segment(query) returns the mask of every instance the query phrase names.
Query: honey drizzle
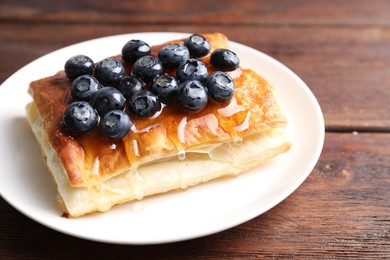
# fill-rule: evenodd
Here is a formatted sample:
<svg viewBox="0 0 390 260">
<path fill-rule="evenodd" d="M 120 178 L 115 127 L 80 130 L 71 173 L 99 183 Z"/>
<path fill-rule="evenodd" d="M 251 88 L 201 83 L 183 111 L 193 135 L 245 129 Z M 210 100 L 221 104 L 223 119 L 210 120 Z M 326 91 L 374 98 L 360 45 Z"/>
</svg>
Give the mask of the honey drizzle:
<svg viewBox="0 0 390 260">
<path fill-rule="evenodd" d="M 185 144 L 186 140 L 185 139 L 185 130 L 187 123 L 187 116 L 184 116 L 181 120 L 178 126 L 178 139 L 181 143 Z"/>
<path fill-rule="evenodd" d="M 145 133 L 146 133 L 150 131 L 150 130 L 159 126 L 162 126 L 162 124 L 158 123 L 157 124 L 153 124 L 146 127 L 142 129 L 137 129 L 134 124 L 131 128 L 132 132 L 137 134 L 142 133 L 140 134 Z"/>
<path fill-rule="evenodd" d="M 132 172 L 128 174 L 127 173 L 127 178 L 130 185 L 132 189 L 134 195 L 137 200 L 141 200 L 144 196 L 145 195 L 144 184 L 144 180 L 140 174 L 136 171 L 137 172 Z"/>
<path fill-rule="evenodd" d="M 249 121 L 251 112 L 243 105 L 238 102 L 237 97 L 233 97 L 231 100 L 221 104 L 210 101 L 204 110 L 197 113 L 188 114 L 180 110 L 176 103 L 171 104 L 167 106 L 163 106 L 157 116 L 146 119 L 132 118 L 133 124 L 131 131 L 125 139 L 124 144 L 130 166 L 144 162 L 148 157 L 152 158 L 155 156 L 152 151 L 147 150 L 142 142 L 140 142 L 144 135 L 151 135 L 153 140 L 157 137 L 170 144 L 165 152 L 166 154 L 177 155 L 177 159 L 185 159 L 186 156 L 184 147 L 192 146 L 202 146 L 203 143 L 227 140 L 233 137 L 236 143 L 240 143 L 242 139 L 240 132 L 246 130 L 249 126 Z M 207 118 L 212 115 L 218 120 L 216 129 L 207 133 L 210 122 Z M 158 135 L 153 133 L 160 131 L 165 134 Z M 199 124 L 194 127 L 194 122 L 202 122 Z M 194 135 L 199 135 L 199 138 L 194 139 Z M 194 129 L 199 132 L 193 133 Z"/>
<path fill-rule="evenodd" d="M 251 113 L 251 111 L 248 111 L 247 116 L 246 116 L 244 121 L 243 123 L 239 125 L 234 127 L 234 130 L 238 131 L 236 132 L 241 132 L 248 129 L 249 127 L 249 121 Z"/>
<path fill-rule="evenodd" d="M 240 105 L 237 104 L 237 101 L 235 97 L 233 97 L 230 102 L 228 106 L 218 109 L 217 112 L 221 115 L 227 117 L 229 117 L 238 113 L 239 112 L 245 111 L 246 109 L 244 106 Z"/>
<path fill-rule="evenodd" d="M 138 144 L 138 141 L 135 139 L 132 140 L 132 141 L 134 153 L 138 158 L 140 155 Z"/>
<path fill-rule="evenodd" d="M 186 151 L 183 149 L 179 149 L 177 155 L 179 160 L 184 160 L 186 157 Z"/>
</svg>

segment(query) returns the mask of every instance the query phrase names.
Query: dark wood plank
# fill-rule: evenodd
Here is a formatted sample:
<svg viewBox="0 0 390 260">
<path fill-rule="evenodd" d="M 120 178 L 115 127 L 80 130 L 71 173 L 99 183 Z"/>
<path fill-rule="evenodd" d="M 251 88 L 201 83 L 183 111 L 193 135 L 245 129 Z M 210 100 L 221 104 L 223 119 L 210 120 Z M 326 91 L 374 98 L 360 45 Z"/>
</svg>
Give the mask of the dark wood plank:
<svg viewBox="0 0 390 260">
<path fill-rule="evenodd" d="M 0 52 L 3 60 L 0 64 L 0 83 L 18 69 L 30 61 L 58 48 L 81 41 L 104 36 L 123 33 L 147 31 L 213 32 L 218 31 L 226 34 L 232 40 L 237 41 L 264 52 L 286 64 L 305 81 L 316 96 L 323 110 L 328 130 L 343 131 L 390 131 L 390 92 L 388 88 L 390 84 L 390 27 L 384 27 L 364 26 L 360 27 L 304 26 L 287 27 L 275 26 L 219 26 L 173 25 L 168 28 L 164 25 L 142 25 L 129 28 L 127 25 L 104 25 L 96 26 L 92 25 L 32 24 L 28 25 L 15 23 L 9 24 L 0 24 Z"/>
<path fill-rule="evenodd" d="M 390 134 L 352 134 L 328 133 L 326 137 L 325 147 L 317 165 L 311 174 L 301 187 L 283 202 L 264 214 L 235 228 L 203 238 L 171 244 L 148 246 L 122 246 L 97 243 L 67 236 L 48 229 L 26 218 L 0 199 L 0 231 L 0 256 L 4 259 L 53 259 L 61 254 L 61 258 L 84 259 L 94 257 L 105 259 L 113 259 L 122 256 L 127 258 L 212 259 L 220 258 L 231 259 L 266 257 L 274 258 L 287 257 L 304 257 L 314 259 L 355 257 L 360 258 L 390 258 L 390 178 Z"/>
<path fill-rule="evenodd" d="M 318 1 L 296 0 L 267 1 L 263 0 L 251 0 L 243 1 L 229 0 L 225 1 L 205 0 L 194 1 L 190 0 L 178 1 L 165 0 L 161 1 L 146 1 L 142 0 L 130 1 L 98 1 L 94 0 L 78 1 L 68 1 L 64 0 L 53 2 L 49 0 L 30 1 L 20 0 L 2 0 L 2 5 L 0 11 L 0 20 L 7 21 L 38 22 L 53 22 L 100 23 L 160 24 L 196 24 L 200 25 L 211 24 L 220 24 L 231 25 L 244 24 L 248 25 L 255 24 L 316 24 L 320 25 L 325 24 L 337 25 L 341 24 L 356 25 L 390 25 L 390 2 L 386 0 L 356 0 L 352 2 L 340 0 Z"/>
</svg>

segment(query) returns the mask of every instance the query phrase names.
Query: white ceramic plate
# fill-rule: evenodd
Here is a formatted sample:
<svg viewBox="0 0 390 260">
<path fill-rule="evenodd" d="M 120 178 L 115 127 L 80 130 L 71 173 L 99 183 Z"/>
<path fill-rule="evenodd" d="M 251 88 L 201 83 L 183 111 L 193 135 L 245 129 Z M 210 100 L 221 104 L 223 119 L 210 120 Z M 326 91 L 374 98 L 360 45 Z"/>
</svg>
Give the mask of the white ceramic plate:
<svg viewBox="0 0 390 260">
<path fill-rule="evenodd" d="M 179 33 L 139 33 L 101 38 L 77 44 L 50 53 L 32 62 L 18 71 L 0 86 L 0 195 L 10 204 L 22 213 L 34 220 L 55 230 L 74 236 L 97 241 L 122 244 L 152 244 L 179 241 L 203 236 L 225 230 L 249 220 L 263 213 L 279 203 L 292 193 L 308 176 L 318 160 L 324 142 L 324 119 L 319 105 L 313 94 L 301 79 L 285 66 L 272 58 L 256 50 L 231 41 L 229 47 L 239 55 L 242 67 L 250 67 L 263 76 L 276 87 L 277 97 L 289 122 L 288 131 L 293 145 L 290 151 L 238 177 L 220 180 L 196 186 L 183 191 L 173 192 L 148 198 L 138 202 L 129 203 L 117 206 L 108 212 L 74 219 L 63 218 L 55 203 L 56 192 L 55 187 L 41 157 L 39 148 L 25 118 L 25 105 L 32 100 L 27 93 L 29 82 L 42 77 L 49 76 L 62 69 L 65 61 L 74 54 L 86 54 L 96 61 L 120 53 L 122 47 L 129 39 L 141 39 L 153 45 L 188 35 Z"/>
</svg>

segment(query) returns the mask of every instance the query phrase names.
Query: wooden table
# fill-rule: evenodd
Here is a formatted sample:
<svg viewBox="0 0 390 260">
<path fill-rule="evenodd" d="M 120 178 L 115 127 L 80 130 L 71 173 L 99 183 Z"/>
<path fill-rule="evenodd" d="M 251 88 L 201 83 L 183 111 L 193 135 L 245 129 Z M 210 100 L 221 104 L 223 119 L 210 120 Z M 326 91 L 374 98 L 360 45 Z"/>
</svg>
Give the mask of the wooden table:
<svg viewBox="0 0 390 260">
<path fill-rule="evenodd" d="M 68 236 L 49 229 L 29 219 L 0 199 L 0 259 L 53 259 L 59 256 L 72 259 L 109 258 L 123 257 L 160 258 L 270 258 L 288 257 L 325 258 L 347 257 L 366 258 L 390 258 L 390 0 L 323 1 L 295 0 L 271 1 L 220 1 L 208 0 L 186 1 L 100 1 L 96 0 L 76 1 L 42 1 L 2 0 L 0 4 L 0 83 L 29 62 L 49 52 L 74 43 L 103 36 L 126 33 L 150 31 L 205 32 L 222 32 L 232 40 L 245 44 L 272 56 L 288 66 L 306 82 L 317 98 L 323 110 L 326 124 L 326 138 L 322 154 L 312 173 L 299 189 L 276 207 L 252 220 L 236 227 L 207 237 L 171 244 L 148 246 L 121 246 L 88 241 Z"/>
</svg>

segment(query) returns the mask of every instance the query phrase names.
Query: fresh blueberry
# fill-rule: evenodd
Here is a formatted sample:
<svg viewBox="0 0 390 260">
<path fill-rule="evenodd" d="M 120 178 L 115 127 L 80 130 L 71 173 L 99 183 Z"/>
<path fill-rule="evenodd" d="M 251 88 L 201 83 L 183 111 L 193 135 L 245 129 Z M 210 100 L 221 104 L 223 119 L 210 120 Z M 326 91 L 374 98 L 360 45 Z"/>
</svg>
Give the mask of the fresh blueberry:
<svg viewBox="0 0 390 260">
<path fill-rule="evenodd" d="M 132 125 L 133 125 L 128 115 L 124 112 L 120 110 L 113 110 L 109 112 L 101 119 L 100 126 L 102 131 L 104 135 L 113 139 L 117 140 L 122 138 L 127 135 L 127 134 L 130 130 Z"/>
<path fill-rule="evenodd" d="M 145 89 L 145 85 L 141 80 L 134 76 L 126 76 L 122 78 L 117 88 L 124 96 L 126 99 L 130 99 L 133 94 L 138 91 L 143 90 Z"/>
<path fill-rule="evenodd" d="M 123 110 L 125 106 L 125 99 L 121 92 L 115 88 L 111 87 L 102 87 L 96 94 L 93 100 L 92 105 L 97 111 L 100 116 L 104 116 L 107 113 L 112 110 Z"/>
<path fill-rule="evenodd" d="M 187 112 L 196 112 L 200 111 L 206 107 L 208 101 L 208 97 L 207 90 L 200 81 L 196 80 L 190 80 L 192 81 L 187 81 L 180 84 L 178 91 L 177 100 L 182 109 Z"/>
<path fill-rule="evenodd" d="M 78 77 L 72 82 L 71 89 L 71 94 L 73 99 L 76 100 L 82 100 L 87 101 L 92 100 L 97 91 L 102 87 L 96 78 L 90 75 L 83 75 Z"/>
<path fill-rule="evenodd" d="M 158 55 L 159 60 L 161 61 L 164 68 L 171 69 L 176 68 L 182 63 L 183 63 L 189 59 L 189 51 L 185 45 L 174 43 L 175 44 L 170 44 L 163 47 L 159 50 Z"/>
<path fill-rule="evenodd" d="M 133 75 L 134 75 L 142 80 L 146 83 L 147 83 L 153 80 L 154 78 L 162 73 L 163 69 L 161 62 L 157 59 L 151 56 L 143 56 L 135 62 L 133 69 Z"/>
<path fill-rule="evenodd" d="M 129 63 L 133 63 L 140 58 L 147 55 L 150 55 L 151 49 L 149 45 L 145 42 L 141 40 L 130 40 L 123 46 L 122 50 L 122 54 L 123 60 Z"/>
<path fill-rule="evenodd" d="M 231 99 L 233 96 L 235 88 L 235 84 L 232 78 L 227 74 L 223 72 L 219 71 L 217 71 L 208 76 L 205 82 L 205 86 L 208 90 L 208 93 L 211 100 L 221 103 Z"/>
<path fill-rule="evenodd" d="M 98 115 L 96 111 L 88 102 L 84 101 L 77 101 L 70 104 L 66 109 L 63 115 L 63 121 L 66 126 L 74 133 L 82 133 L 90 131 L 98 122 Z"/>
<path fill-rule="evenodd" d="M 197 80 L 202 81 L 207 77 L 208 73 L 207 67 L 206 66 L 203 62 L 196 59 L 188 59 L 186 62 L 181 64 L 178 68 L 176 74 L 177 78 L 182 82 L 189 80 Z"/>
<path fill-rule="evenodd" d="M 83 55 L 77 55 L 72 57 L 67 60 L 64 67 L 66 75 L 71 79 L 74 79 L 78 77 L 78 76 L 85 75 L 85 74 L 92 75 L 94 67 L 94 63 L 92 59 L 87 56 Z"/>
<path fill-rule="evenodd" d="M 161 104 L 158 97 L 153 93 L 149 91 L 145 90 L 142 90 L 135 93 L 128 102 L 128 106 L 133 114 L 138 117 L 141 118 L 147 118 L 152 116 L 161 109 Z"/>
<path fill-rule="evenodd" d="M 167 104 L 171 103 L 177 92 L 178 87 L 178 83 L 176 79 L 174 77 L 167 75 L 162 75 L 155 78 L 151 87 L 151 91 L 156 94 L 159 98 L 161 102 Z"/>
<path fill-rule="evenodd" d="M 191 57 L 198 58 L 206 56 L 210 51 L 210 44 L 207 40 L 207 39 L 202 36 L 198 34 L 193 34 L 184 41 L 184 44 L 188 49 L 190 53 Z"/>
<path fill-rule="evenodd" d="M 120 81 L 125 75 L 125 69 L 122 63 L 117 60 L 109 58 L 103 60 L 96 65 L 95 74 L 95 76 L 103 86 L 114 86 L 118 85 Z"/>
<path fill-rule="evenodd" d="M 239 65 L 240 61 L 237 55 L 233 51 L 226 49 L 221 48 L 213 51 L 210 57 L 210 62 L 213 67 L 219 70 L 226 71 L 230 71 L 235 69 L 239 67 Z"/>
</svg>

